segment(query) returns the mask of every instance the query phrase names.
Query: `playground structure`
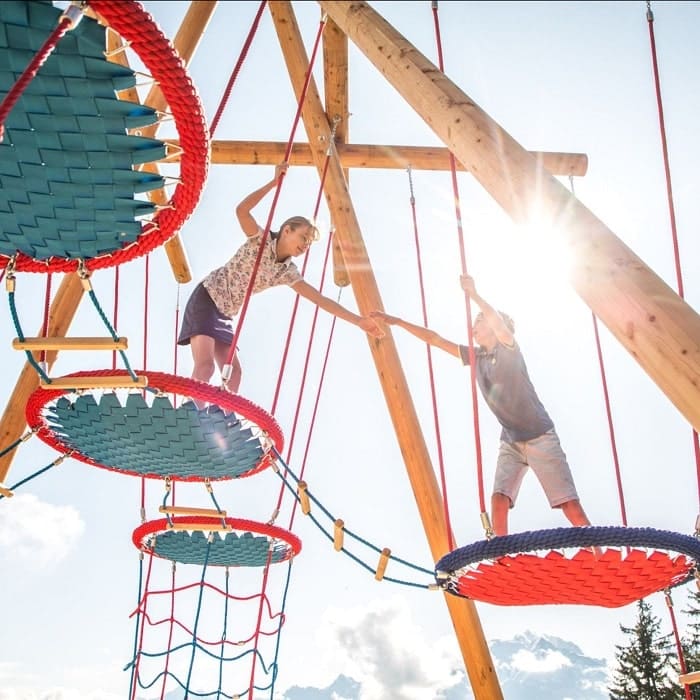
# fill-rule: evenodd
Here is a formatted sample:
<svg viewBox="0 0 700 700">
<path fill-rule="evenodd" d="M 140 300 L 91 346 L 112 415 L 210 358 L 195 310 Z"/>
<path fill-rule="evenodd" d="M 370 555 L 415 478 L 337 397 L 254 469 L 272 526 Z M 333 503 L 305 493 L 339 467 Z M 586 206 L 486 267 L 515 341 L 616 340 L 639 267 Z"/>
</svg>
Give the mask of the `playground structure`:
<svg viewBox="0 0 700 700">
<path fill-rule="evenodd" d="M 383 307 L 343 171 L 353 166 L 352 145 L 347 145 L 342 125 L 348 121 L 347 78 L 341 73 L 347 65 L 347 38 L 354 42 L 430 126 L 438 137 L 512 218 L 519 220 L 527 216 L 527 203 L 538 197 L 559 229 L 567 232 L 567 244 L 578 253 L 572 280 L 581 297 L 696 429 L 700 423 L 696 382 L 700 329 L 696 313 L 551 175 L 569 175 L 581 166 L 582 157 L 528 153 L 390 26 L 365 3 L 320 2 L 329 19 L 324 34 L 325 107 L 312 84 L 302 102 L 301 115 L 311 146 L 293 150 L 291 162 L 312 163 L 321 174 L 328 162 L 324 193 L 336 229 L 335 282 L 351 285 L 361 313 Z M 369 343 L 434 559 L 438 559 L 451 548 L 434 472 L 392 337 Z M 445 596 L 476 698 L 499 698 L 498 684 L 473 602 Z M 269 7 L 297 97 L 301 95 L 309 61 L 289 3 L 273 2 Z M 213 144 L 212 160 L 248 162 L 265 150 L 269 165 L 279 161 L 284 149 L 272 144 L 248 144 L 248 161 L 244 144 Z M 79 278 L 68 276 L 65 283 L 66 308 L 55 310 L 56 335 L 66 335 L 72 314 L 82 294 Z M 182 28 L 182 35 L 191 39 L 201 34 L 215 3 L 199 3 Z M 23 418 L 11 409 L 3 419 L 3 437 L 17 439 L 23 431 Z M 188 264 L 177 252 L 177 237 L 167 246 L 175 273 L 185 280 Z M 21 405 L 34 376 L 29 371 L 20 381 L 12 405 Z M 420 168 L 422 157 L 433 157 L 418 151 L 410 152 L 411 167 Z M 386 167 L 383 153 L 374 160 L 371 153 L 363 155 L 364 162 Z M 6 457 L 2 482 L 7 480 L 10 456 Z M 340 115 L 340 128 L 334 127 L 331 115 Z M 501 162 L 510 164 L 507 178 Z"/>
</svg>

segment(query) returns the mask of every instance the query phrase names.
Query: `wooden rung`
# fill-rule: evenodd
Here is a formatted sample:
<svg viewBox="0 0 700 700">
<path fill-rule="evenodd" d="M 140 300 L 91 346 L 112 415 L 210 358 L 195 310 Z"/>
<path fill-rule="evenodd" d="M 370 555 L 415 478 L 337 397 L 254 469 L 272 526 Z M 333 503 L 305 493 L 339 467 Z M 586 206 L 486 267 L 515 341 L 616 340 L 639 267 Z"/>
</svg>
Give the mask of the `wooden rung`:
<svg viewBox="0 0 700 700">
<path fill-rule="evenodd" d="M 688 672 L 690 673 L 681 674 L 679 677 L 679 683 L 682 685 L 689 685 L 693 684 L 700 683 L 700 671 Z"/>
<path fill-rule="evenodd" d="M 214 531 L 232 531 L 232 527 L 223 523 L 201 524 L 194 524 L 174 523 L 167 528 L 170 530 L 180 530 L 201 531 L 205 532 Z"/>
<path fill-rule="evenodd" d="M 93 337 L 33 337 L 22 340 L 15 338 L 12 343 L 13 349 L 18 350 L 40 351 L 61 350 L 125 350 L 129 347 L 127 337 L 120 337 L 116 340 L 111 338 Z"/>
<path fill-rule="evenodd" d="M 388 562 L 392 551 L 388 548 L 384 548 L 381 553 L 375 575 L 375 579 L 379 581 L 383 579 Z"/>
<path fill-rule="evenodd" d="M 341 518 L 334 521 L 334 547 L 336 551 L 341 551 L 343 547 L 344 541 L 344 522 Z"/>
<path fill-rule="evenodd" d="M 10 489 L 1 485 L 0 486 L 0 495 L 1 495 L 8 498 L 13 496 L 14 492 Z"/>
<path fill-rule="evenodd" d="M 193 515 L 226 518 L 226 511 L 219 511 L 212 509 L 182 506 L 159 506 L 159 512 L 172 515 Z"/>
<path fill-rule="evenodd" d="M 110 388 L 143 388 L 148 386 L 148 377 L 137 377 L 135 381 L 132 376 L 128 374 L 122 375 L 102 376 L 62 377 L 52 378 L 50 382 L 40 381 L 40 387 L 44 389 L 87 389 Z"/>
<path fill-rule="evenodd" d="M 308 515 L 310 512 L 310 502 L 307 490 L 307 485 L 305 481 L 299 481 L 297 485 L 298 494 L 300 501 L 301 510 L 304 515 Z"/>
</svg>

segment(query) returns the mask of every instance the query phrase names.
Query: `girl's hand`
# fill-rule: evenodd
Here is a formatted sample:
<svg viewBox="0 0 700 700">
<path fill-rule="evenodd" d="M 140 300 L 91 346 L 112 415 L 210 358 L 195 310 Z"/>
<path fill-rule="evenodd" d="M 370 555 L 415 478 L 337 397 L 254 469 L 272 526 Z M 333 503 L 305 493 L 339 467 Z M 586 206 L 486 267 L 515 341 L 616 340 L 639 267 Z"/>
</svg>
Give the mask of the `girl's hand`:
<svg viewBox="0 0 700 700">
<path fill-rule="evenodd" d="M 384 337 L 385 333 L 379 326 L 374 319 L 366 316 L 364 317 L 360 317 L 358 324 L 363 330 L 373 337 L 380 338 Z"/>
<path fill-rule="evenodd" d="M 275 181 L 279 181 L 280 177 L 287 172 L 289 165 L 287 162 L 279 163 L 275 168 Z"/>
</svg>

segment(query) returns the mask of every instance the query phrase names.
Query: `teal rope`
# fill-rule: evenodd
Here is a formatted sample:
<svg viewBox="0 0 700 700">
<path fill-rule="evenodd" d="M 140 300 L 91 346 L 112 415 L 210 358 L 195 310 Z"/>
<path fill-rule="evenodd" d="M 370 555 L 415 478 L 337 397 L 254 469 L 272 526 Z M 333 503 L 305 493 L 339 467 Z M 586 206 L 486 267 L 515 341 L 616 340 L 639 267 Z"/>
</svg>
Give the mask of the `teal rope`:
<svg viewBox="0 0 700 700">
<path fill-rule="evenodd" d="M 88 293 L 98 313 L 105 325 L 113 340 L 119 340 L 115 330 L 112 326 L 108 318 L 101 307 L 93 290 L 91 288 Z M 126 369 L 134 381 L 138 381 L 138 377 L 132 369 L 124 350 L 118 350 Z"/>
<path fill-rule="evenodd" d="M 200 581 L 198 601 L 194 624 L 192 632 L 192 651 L 186 685 L 186 693 L 189 692 L 190 685 L 196 652 L 198 646 L 196 641 L 198 625 L 200 617 L 201 611 L 205 580 L 206 573 L 209 556 L 211 549 L 211 538 L 207 538 L 207 548 Z"/>
<path fill-rule="evenodd" d="M 287 576 L 283 594 L 282 604 L 281 608 L 275 648 L 274 663 L 275 669 L 273 675 L 273 679 L 270 687 L 271 691 L 271 696 L 274 696 L 274 683 L 275 685 L 278 669 L 278 659 L 281 636 L 281 631 L 284 619 L 284 612 L 286 608 L 286 602 L 291 580 L 291 572 L 293 561 L 293 558 L 288 561 Z"/>
<path fill-rule="evenodd" d="M 41 469 L 13 484 L 12 486 L 8 487 L 10 491 L 13 491 L 24 484 L 39 476 L 53 467 L 59 464 L 69 455 L 65 454 L 60 457 Z M 4 495 L 0 494 L 0 499 L 6 498 Z"/>
<path fill-rule="evenodd" d="M 414 564 L 391 554 L 388 558 L 420 573 L 424 573 L 434 578 L 434 572 Z M 359 542 L 380 555 L 382 550 L 367 540 L 344 527 L 344 533 L 354 540 Z M 394 578 L 389 576 L 383 576 L 384 580 L 403 585 L 427 589 L 431 589 L 433 584 L 422 584 Z M 368 571 L 374 574 L 376 570 L 344 547 L 339 550 L 348 556 Z M 307 490 L 309 498 L 323 513 L 332 523 L 337 519 Z M 319 529 L 330 541 L 334 542 L 334 536 L 327 530 L 311 512 L 307 515 Z M 271 447 L 277 458 L 282 464 L 286 472 L 290 475 L 298 485 L 299 479 L 284 461 L 275 448 Z M 296 500 L 300 500 L 295 488 L 291 486 L 280 470 L 276 470 L 285 485 L 293 495 Z"/>
<path fill-rule="evenodd" d="M 10 311 L 12 318 L 18 337 L 21 342 L 25 341 L 25 337 L 22 330 L 17 312 L 15 300 L 15 291 L 9 291 L 8 296 Z M 24 350 L 29 363 L 37 372 L 44 382 L 49 382 L 51 381 L 44 371 L 36 361 L 30 351 Z"/>
</svg>

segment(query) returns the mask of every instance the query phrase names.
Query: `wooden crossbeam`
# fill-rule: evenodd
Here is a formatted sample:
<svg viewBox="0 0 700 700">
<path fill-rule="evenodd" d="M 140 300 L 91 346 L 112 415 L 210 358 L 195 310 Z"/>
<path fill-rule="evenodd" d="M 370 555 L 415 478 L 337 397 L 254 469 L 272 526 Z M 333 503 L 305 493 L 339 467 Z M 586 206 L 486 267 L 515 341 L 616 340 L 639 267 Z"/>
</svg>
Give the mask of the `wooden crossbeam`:
<svg viewBox="0 0 700 700">
<path fill-rule="evenodd" d="M 679 675 L 679 683 L 682 685 L 690 685 L 700 683 L 700 671 L 695 671 Z"/>
<path fill-rule="evenodd" d="M 12 345 L 13 349 L 18 350 L 40 351 L 55 350 L 125 350 L 129 347 L 127 337 L 121 337 L 117 339 L 96 337 L 30 337 L 23 340 L 17 338 L 13 340 Z"/>
<path fill-rule="evenodd" d="M 335 146 L 342 168 L 389 169 L 405 169 L 410 166 L 413 170 L 450 171 L 449 150 L 444 147 L 434 147 L 339 143 Z M 270 142 L 227 140 L 216 140 L 211 143 L 211 164 L 256 165 L 276 165 L 284 159 L 287 144 L 282 142 Z M 585 176 L 588 168 L 587 154 L 543 151 L 530 151 L 539 163 L 552 175 L 567 176 Z M 293 166 L 311 166 L 315 164 L 309 143 L 294 143 L 289 156 L 289 163 Z M 463 172 L 468 171 L 467 167 L 457 159 L 456 169 Z M 178 144 L 177 140 L 168 142 Z M 174 162 L 175 157 L 167 159 Z"/>
</svg>

